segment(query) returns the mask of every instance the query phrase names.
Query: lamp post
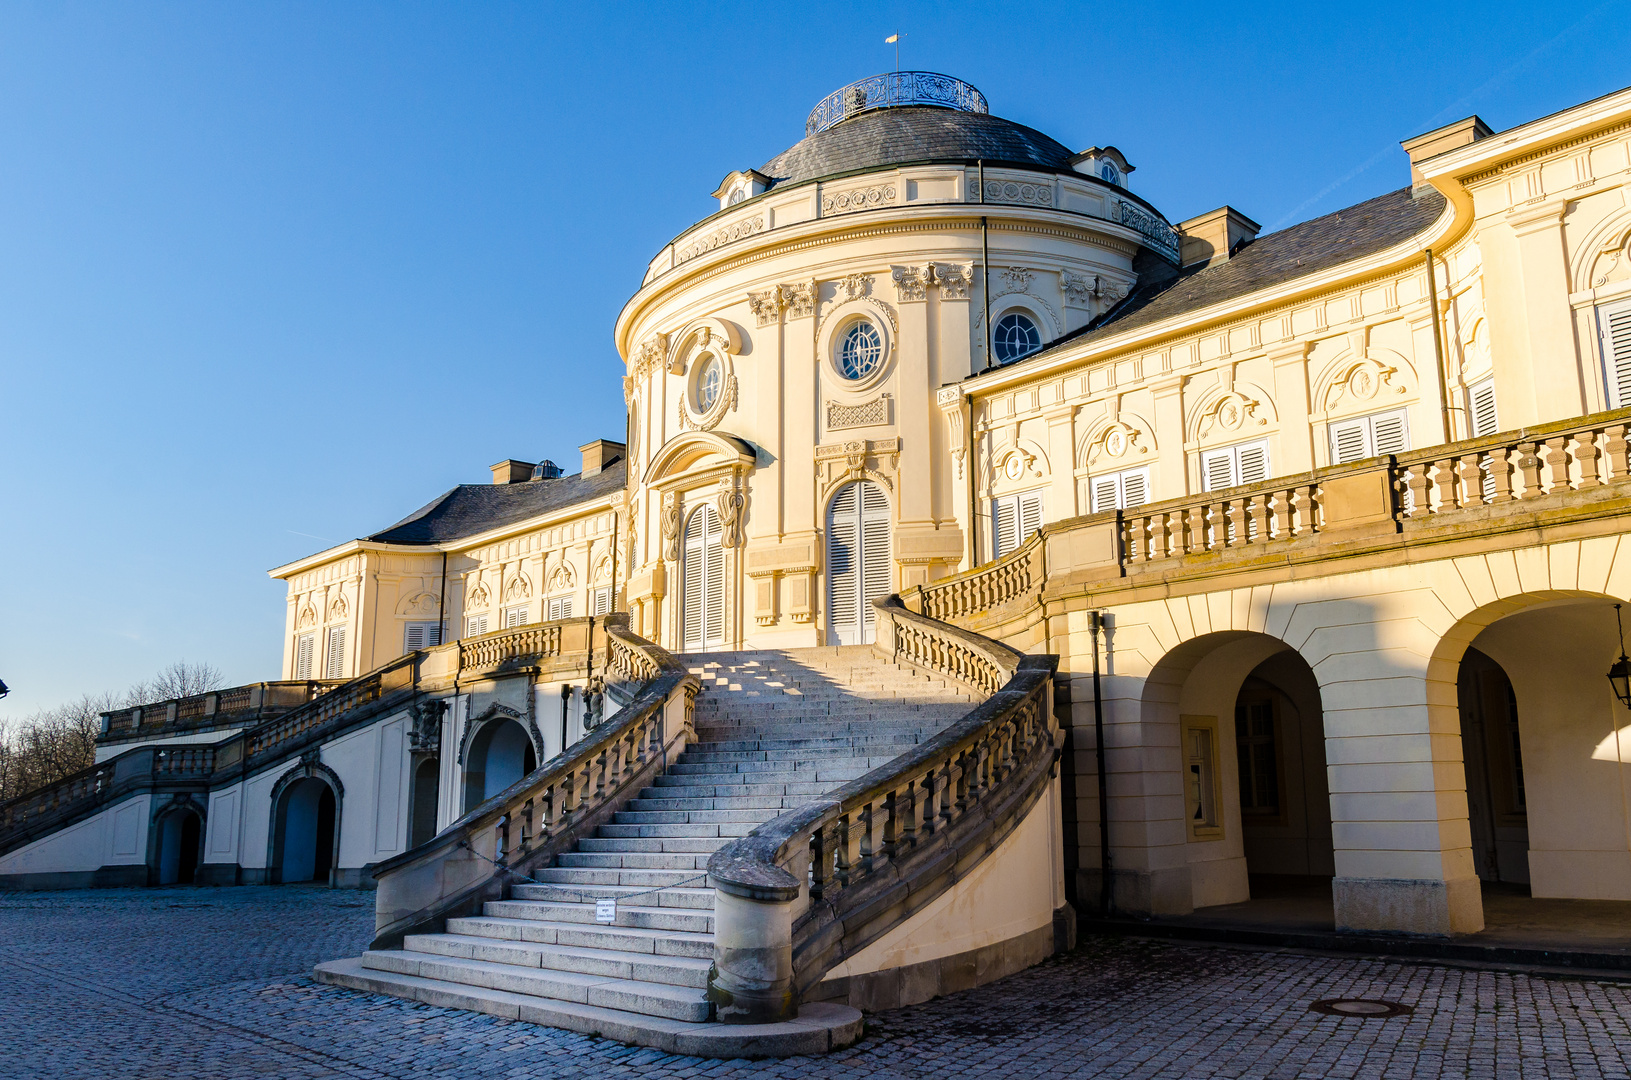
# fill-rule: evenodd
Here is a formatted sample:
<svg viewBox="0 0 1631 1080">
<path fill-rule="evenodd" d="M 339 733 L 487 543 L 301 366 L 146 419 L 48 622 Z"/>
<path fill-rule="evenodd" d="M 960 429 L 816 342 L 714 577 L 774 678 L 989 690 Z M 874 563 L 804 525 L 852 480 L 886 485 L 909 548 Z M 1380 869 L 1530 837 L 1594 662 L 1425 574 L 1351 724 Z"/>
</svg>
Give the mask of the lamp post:
<svg viewBox="0 0 1631 1080">
<path fill-rule="evenodd" d="M 1621 604 L 1614 604 L 1620 643 L 1620 656 L 1611 667 L 1607 675 L 1616 696 L 1622 704 L 1631 709 L 1631 658 L 1626 655 L 1623 628 L 1620 613 Z"/>
</svg>

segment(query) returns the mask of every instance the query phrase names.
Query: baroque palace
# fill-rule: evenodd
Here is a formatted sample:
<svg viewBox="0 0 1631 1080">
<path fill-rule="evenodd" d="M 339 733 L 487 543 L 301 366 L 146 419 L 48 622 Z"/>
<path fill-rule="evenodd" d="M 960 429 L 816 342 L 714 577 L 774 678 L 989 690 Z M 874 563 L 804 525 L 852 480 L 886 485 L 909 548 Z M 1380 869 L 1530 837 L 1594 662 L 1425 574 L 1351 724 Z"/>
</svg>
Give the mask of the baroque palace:
<svg viewBox="0 0 1631 1080">
<path fill-rule="evenodd" d="M 766 163 L 726 174 L 710 214 L 655 253 L 613 331 L 626 371 L 627 433 L 585 444 L 579 471 L 511 458 L 382 531 L 273 570 L 289 586 L 283 669 L 274 681 L 107 714 L 95 768 L 0 808 L 0 882 L 18 886 L 319 881 L 376 888 L 378 937 L 367 954 L 320 966 L 324 980 L 695 1053 L 822 1051 L 858 1037 L 860 1008 L 912 1002 L 1009 974 L 1071 944 L 1077 911 L 1159 919 L 1243 901 L 1293 879 L 1328 889 L 1334 930 L 1476 936 L 1491 883 L 1525 885 L 1533 896 L 1631 901 L 1631 671 L 1615 621 L 1631 580 L 1631 342 L 1631 90 L 1496 134 L 1475 116 L 1402 143 L 1399 190 L 1271 234 L 1228 205 L 1175 224 L 1137 193 L 1135 165 L 1116 147 L 1076 149 L 992 114 L 978 89 L 942 74 L 896 72 L 845 86 L 816 105 L 800 141 Z"/>
</svg>

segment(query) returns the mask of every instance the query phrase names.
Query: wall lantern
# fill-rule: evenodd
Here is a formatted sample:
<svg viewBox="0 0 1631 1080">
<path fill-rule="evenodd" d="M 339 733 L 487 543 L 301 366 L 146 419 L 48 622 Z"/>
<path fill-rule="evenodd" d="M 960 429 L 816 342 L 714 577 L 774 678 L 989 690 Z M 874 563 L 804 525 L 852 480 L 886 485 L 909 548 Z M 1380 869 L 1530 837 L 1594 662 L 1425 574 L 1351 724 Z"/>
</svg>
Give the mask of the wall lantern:
<svg viewBox="0 0 1631 1080">
<path fill-rule="evenodd" d="M 1607 675 L 1616 696 L 1623 705 L 1631 709 L 1631 660 L 1626 654 L 1620 611 L 1621 605 L 1615 603 L 1616 620 L 1620 641 L 1621 651 L 1619 657 L 1611 667 Z"/>
</svg>

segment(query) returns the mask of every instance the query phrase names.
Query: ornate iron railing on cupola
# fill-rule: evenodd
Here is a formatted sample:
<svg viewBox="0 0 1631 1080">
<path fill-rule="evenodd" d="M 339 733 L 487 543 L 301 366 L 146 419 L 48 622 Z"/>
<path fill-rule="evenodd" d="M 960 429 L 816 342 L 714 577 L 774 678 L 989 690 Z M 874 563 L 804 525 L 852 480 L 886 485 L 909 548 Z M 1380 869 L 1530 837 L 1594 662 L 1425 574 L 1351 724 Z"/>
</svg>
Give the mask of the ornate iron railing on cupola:
<svg viewBox="0 0 1631 1080">
<path fill-rule="evenodd" d="M 816 134 L 858 114 L 876 109 L 912 105 L 941 107 L 967 112 L 985 114 L 989 112 L 987 100 L 979 90 L 964 81 L 940 73 L 914 71 L 879 74 L 851 83 L 825 96 L 808 115 L 806 126 L 806 136 Z"/>
</svg>

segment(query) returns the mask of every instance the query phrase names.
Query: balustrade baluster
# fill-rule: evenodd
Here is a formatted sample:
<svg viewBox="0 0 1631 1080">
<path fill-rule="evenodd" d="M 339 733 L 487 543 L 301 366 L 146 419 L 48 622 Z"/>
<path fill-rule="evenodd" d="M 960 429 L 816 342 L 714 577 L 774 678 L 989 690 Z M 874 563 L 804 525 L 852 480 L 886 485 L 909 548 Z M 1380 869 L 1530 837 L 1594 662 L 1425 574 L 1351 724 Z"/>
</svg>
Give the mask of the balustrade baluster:
<svg viewBox="0 0 1631 1080">
<path fill-rule="evenodd" d="M 862 807 L 859 815 L 860 823 L 858 849 L 858 865 L 862 874 L 871 874 L 874 869 L 874 804 L 869 802 Z"/>
<path fill-rule="evenodd" d="M 1508 458 L 1510 450 L 1506 447 L 1497 447 L 1490 450 L 1486 464 L 1492 488 L 1491 503 L 1505 503 L 1513 500 L 1511 478 L 1511 463 Z"/>
<path fill-rule="evenodd" d="M 1570 483 L 1567 447 L 1570 440 L 1566 436 L 1552 438 L 1545 441 L 1545 461 L 1547 472 L 1547 491 L 1552 492 L 1569 489 Z"/>
<path fill-rule="evenodd" d="M 1524 487 L 1522 498 L 1526 500 L 1538 497 L 1542 494 L 1540 478 L 1541 460 L 1539 454 L 1540 444 L 1533 442 L 1527 442 L 1519 445 L 1518 467 L 1523 477 Z"/>
<path fill-rule="evenodd" d="M 1576 434 L 1574 443 L 1573 456 L 1580 469 L 1580 478 L 1576 486 L 1580 489 L 1602 486 L 1603 481 L 1599 476 L 1599 459 L 1602 455 L 1596 444 L 1598 433 L 1597 429 Z"/>
<path fill-rule="evenodd" d="M 841 888 L 850 884 L 852 864 L 851 857 L 850 815 L 841 813 L 836 822 L 835 868 L 834 874 Z"/>
<path fill-rule="evenodd" d="M 810 838 L 810 881 L 809 892 L 813 901 L 819 901 L 826 891 L 831 869 L 830 847 L 827 841 L 827 828 L 823 826 L 814 831 Z"/>
<path fill-rule="evenodd" d="M 941 767 L 941 778 L 939 782 L 940 792 L 940 806 L 938 815 L 941 827 L 949 826 L 953 818 L 953 800 L 952 761 L 948 758 Z"/>
<path fill-rule="evenodd" d="M 1483 471 L 1478 453 L 1463 455 L 1459 458 L 1455 473 L 1459 480 L 1462 495 L 1462 506 L 1477 506 L 1483 504 Z"/>
<path fill-rule="evenodd" d="M 1607 460 L 1608 479 L 1612 482 L 1619 483 L 1631 477 L 1631 442 L 1627 438 L 1628 427 L 1622 424 L 1608 427 L 1605 432 L 1605 442 L 1604 449 Z"/>
<path fill-rule="evenodd" d="M 1184 543 L 1181 550 L 1185 553 L 1194 553 L 1207 550 L 1207 530 L 1206 509 L 1205 504 L 1191 507 L 1184 516 L 1183 525 Z"/>
<path fill-rule="evenodd" d="M 898 845 L 908 851 L 916 846 L 919 795 L 917 778 L 908 781 L 906 785 L 904 807 L 897 803 L 892 808 L 892 820 L 899 817 L 895 825 Z M 897 857 L 895 850 L 891 849 L 891 858 Z"/>
<path fill-rule="evenodd" d="M 1425 462 L 1408 465 L 1408 478 L 1406 486 L 1409 496 L 1407 501 L 1409 517 L 1413 518 L 1427 516 L 1431 511 L 1431 502 L 1428 483 L 1429 464 Z"/>
</svg>

